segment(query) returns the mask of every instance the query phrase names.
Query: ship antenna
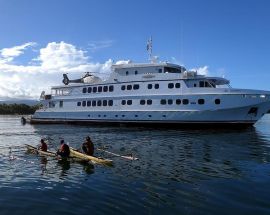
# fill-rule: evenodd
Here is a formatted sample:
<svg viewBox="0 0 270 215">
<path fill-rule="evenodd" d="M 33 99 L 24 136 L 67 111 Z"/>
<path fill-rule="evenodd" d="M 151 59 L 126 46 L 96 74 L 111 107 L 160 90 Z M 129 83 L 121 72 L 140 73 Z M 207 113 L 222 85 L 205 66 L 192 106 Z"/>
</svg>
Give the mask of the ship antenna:
<svg viewBox="0 0 270 215">
<path fill-rule="evenodd" d="M 146 46 L 148 53 L 149 57 L 149 61 L 153 62 L 152 61 L 152 36 L 148 39 L 147 44 L 147 48 Z"/>
</svg>

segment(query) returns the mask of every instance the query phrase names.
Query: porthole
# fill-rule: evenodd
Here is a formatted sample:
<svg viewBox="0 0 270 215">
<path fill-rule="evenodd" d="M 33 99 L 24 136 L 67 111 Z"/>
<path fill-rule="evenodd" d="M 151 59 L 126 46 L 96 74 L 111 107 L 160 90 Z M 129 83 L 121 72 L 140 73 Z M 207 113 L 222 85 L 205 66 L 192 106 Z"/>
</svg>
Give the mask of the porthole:
<svg viewBox="0 0 270 215">
<path fill-rule="evenodd" d="M 153 115 L 148 115 L 149 118 L 153 117 L 151 116 Z"/>
<path fill-rule="evenodd" d="M 92 92 L 92 88 L 90 87 L 88 87 L 88 93 L 91 93 Z"/>
<path fill-rule="evenodd" d="M 132 105 L 132 100 L 127 100 L 127 105 Z"/>
<path fill-rule="evenodd" d="M 169 83 L 168 86 L 169 90 L 170 89 L 174 88 L 174 84 L 173 83 Z"/>
<path fill-rule="evenodd" d="M 140 105 L 145 105 L 146 101 L 145 103 L 145 100 L 140 100 Z"/>
<path fill-rule="evenodd" d="M 172 99 L 168 99 L 168 104 L 171 105 L 173 104 L 173 100 Z"/>
<path fill-rule="evenodd" d="M 161 105 L 166 105 L 166 103 L 167 103 L 165 99 L 162 99 L 160 102 Z"/>
<path fill-rule="evenodd" d="M 152 100 L 147 100 L 147 105 L 152 105 Z"/>
<path fill-rule="evenodd" d="M 122 115 L 122 117 L 125 117 L 125 115 Z"/>
<path fill-rule="evenodd" d="M 137 84 L 133 85 L 133 89 L 136 90 L 140 89 L 139 88 L 139 86 L 140 85 Z"/>
<path fill-rule="evenodd" d="M 124 86 L 123 84 L 121 87 L 121 90 L 125 90 L 126 88 L 125 84 Z"/>
<path fill-rule="evenodd" d="M 115 117 L 118 117 L 118 115 L 115 115 Z"/>
<path fill-rule="evenodd" d="M 86 93 L 87 89 L 88 88 L 83 88 L 82 92 L 85 93 Z"/>
<path fill-rule="evenodd" d="M 181 99 L 176 99 L 176 104 L 179 105 L 181 104 Z"/>
<path fill-rule="evenodd" d="M 152 89 L 152 84 L 148 84 L 148 89 Z"/>
<path fill-rule="evenodd" d="M 81 106 L 81 102 L 77 102 L 77 106 Z"/>
<path fill-rule="evenodd" d="M 139 74 L 138 73 L 138 71 L 135 71 L 135 75 Z"/>
<path fill-rule="evenodd" d="M 130 74 L 128 73 L 130 72 L 126 71 L 126 75 Z"/>
<path fill-rule="evenodd" d="M 138 117 L 138 115 L 135 115 L 135 117 Z"/>
<path fill-rule="evenodd" d="M 176 83 L 175 86 L 175 88 L 180 88 L 181 87 L 180 83 Z"/>
<path fill-rule="evenodd" d="M 159 84 L 155 84 L 155 89 L 159 89 Z"/>
<path fill-rule="evenodd" d="M 187 99 L 183 99 L 182 101 L 183 105 L 185 105 L 189 104 L 189 100 Z"/>
<path fill-rule="evenodd" d="M 219 105 L 221 103 L 220 99 L 215 99 L 215 104 Z"/>
<path fill-rule="evenodd" d="M 86 101 L 83 101 L 82 104 L 83 107 L 87 106 L 86 105 Z"/>
<path fill-rule="evenodd" d="M 126 100 L 122 100 L 121 103 L 122 105 L 126 105 Z"/>
<path fill-rule="evenodd" d="M 206 102 L 205 101 L 204 99 L 198 99 L 198 104 L 202 105 Z"/>
<path fill-rule="evenodd" d="M 132 89 L 132 85 L 127 85 L 127 90 L 131 90 Z"/>
</svg>

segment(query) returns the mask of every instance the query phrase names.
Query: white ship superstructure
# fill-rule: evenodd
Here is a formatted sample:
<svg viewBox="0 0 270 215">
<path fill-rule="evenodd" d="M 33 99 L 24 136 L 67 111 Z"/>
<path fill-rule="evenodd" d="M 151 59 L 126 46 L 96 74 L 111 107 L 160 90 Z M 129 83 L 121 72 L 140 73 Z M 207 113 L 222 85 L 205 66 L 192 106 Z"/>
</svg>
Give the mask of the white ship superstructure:
<svg viewBox="0 0 270 215">
<path fill-rule="evenodd" d="M 64 85 L 52 87 L 51 94 L 42 94 L 41 99 L 43 107 L 34 114 L 32 118 L 33 123 L 49 123 L 76 122 L 133 123 L 192 124 L 196 123 L 219 124 L 236 124 L 249 125 L 253 124 L 269 111 L 270 107 L 270 92 L 258 90 L 238 89 L 231 88 L 227 79 L 216 77 L 208 77 L 200 75 L 193 71 L 188 71 L 183 67 L 175 64 L 167 63 L 152 63 L 142 64 L 128 63 L 130 64 L 113 65 L 110 77 L 105 82 L 89 73 L 83 78 L 76 81 L 69 81 L 65 74 Z"/>
</svg>

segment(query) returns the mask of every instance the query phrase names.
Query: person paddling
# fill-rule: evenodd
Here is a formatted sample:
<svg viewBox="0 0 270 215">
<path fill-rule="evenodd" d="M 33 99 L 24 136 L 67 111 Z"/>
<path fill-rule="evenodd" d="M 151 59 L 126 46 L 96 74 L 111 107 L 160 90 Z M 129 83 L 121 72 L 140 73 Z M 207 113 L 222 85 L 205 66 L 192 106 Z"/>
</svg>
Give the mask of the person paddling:
<svg viewBox="0 0 270 215">
<path fill-rule="evenodd" d="M 45 139 L 42 139 L 40 140 L 41 146 L 38 147 L 38 149 L 42 151 L 47 152 L 47 145 L 44 140 Z"/>
<path fill-rule="evenodd" d="M 93 142 L 92 142 L 90 137 L 88 135 L 85 139 L 85 141 L 82 145 L 82 151 L 87 155 L 93 156 L 94 152 L 94 146 Z"/>
<path fill-rule="evenodd" d="M 60 143 L 61 144 L 59 149 L 58 149 L 56 154 L 62 156 L 60 157 L 65 158 L 69 157 L 70 153 L 70 151 L 69 146 L 63 141 L 65 140 L 61 140 Z"/>
</svg>

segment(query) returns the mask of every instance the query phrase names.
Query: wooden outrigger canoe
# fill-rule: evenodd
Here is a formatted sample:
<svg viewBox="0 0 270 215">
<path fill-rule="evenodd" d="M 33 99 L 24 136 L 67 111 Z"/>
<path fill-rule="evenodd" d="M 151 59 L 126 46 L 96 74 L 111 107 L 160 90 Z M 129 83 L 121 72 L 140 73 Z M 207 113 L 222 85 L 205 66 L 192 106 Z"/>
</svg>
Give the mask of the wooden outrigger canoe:
<svg viewBox="0 0 270 215">
<path fill-rule="evenodd" d="M 74 157 L 76 157 L 82 159 L 86 159 L 90 161 L 94 161 L 93 162 L 105 165 L 111 166 L 113 165 L 113 161 L 112 160 L 99 158 L 92 156 L 87 155 L 77 151 L 74 149 L 70 147 L 70 155 Z"/>
<path fill-rule="evenodd" d="M 52 157 L 56 157 L 56 153 L 54 152 L 48 151 L 44 152 L 46 151 L 39 150 L 35 147 L 31 145 L 25 144 L 28 150 L 32 152 L 36 153 L 40 155 L 44 155 Z"/>
</svg>

